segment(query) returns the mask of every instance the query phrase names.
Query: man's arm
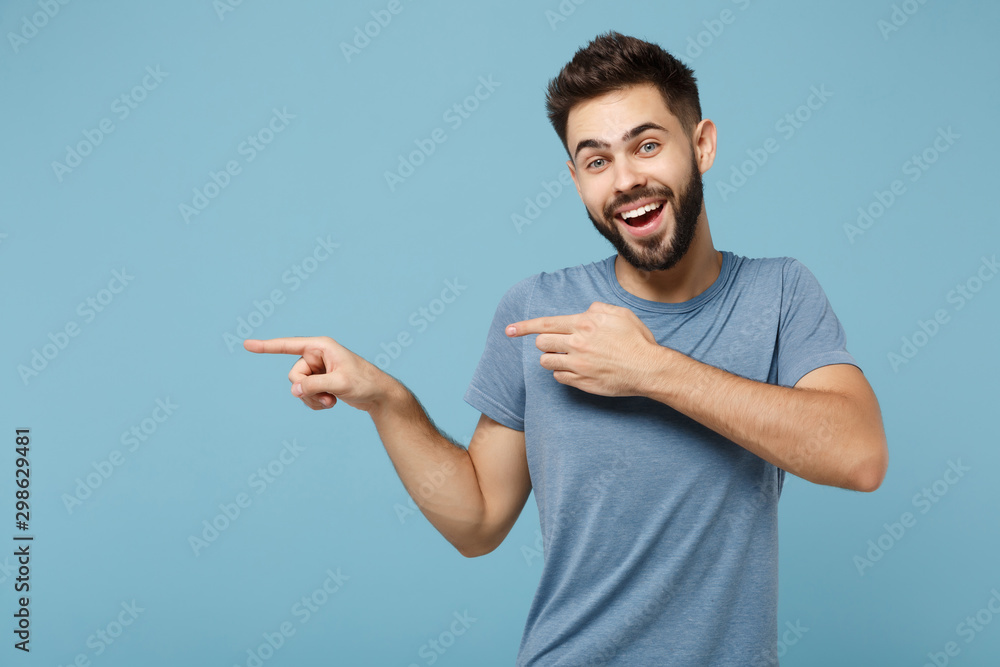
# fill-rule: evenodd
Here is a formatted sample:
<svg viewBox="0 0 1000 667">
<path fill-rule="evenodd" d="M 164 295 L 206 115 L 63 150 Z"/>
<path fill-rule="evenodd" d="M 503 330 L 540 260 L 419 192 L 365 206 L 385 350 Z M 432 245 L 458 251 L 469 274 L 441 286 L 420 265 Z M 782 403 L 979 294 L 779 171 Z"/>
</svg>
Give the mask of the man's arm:
<svg viewBox="0 0 1000 667">
<path fill-rule="evenodd" d="M 508 337 L 537 333 L 536 346 L 544 352 L 538 361 L 557 381 L 600 396 L 646 396 L 670 406 L 788 472 L 815 483 L 872 492 L 881 485 L 888 463 L 887 445 L 877 400 L 859 368 L 844 363 L 820 367 L 802 377 L 794 388 L 753 381 L 697 361 L 671 348 L 660 346 L 644 323 L 629 309 L 596 301 L 585 313 L 544 317 L 516 322 L 507 327 Z"/>
<path fill-rule="evenodd" d="M 859 368 L 849 364 L 834 364 L 820 367 L 806 374 L 791 388 L 750 380 L 700 362 L 667 347 L 650 350 L 649 372 L 639 394 L 666 404 L 786 471 L 815 483 L 868 492 L 876 490 L 881 484 L 887 470 L 888 448 L 877 398 Z"/>
<path fill-rule="evenodd" d="M 327 410 L 341 402 L 370 415 L 393 465 L 404 486 L 428 520 L 463 556 L 472 557 L 486 554 L 496 548 L 508 534 L 524 506 L 531 489 L 523 432 L 508 428 L 483 414 L 467 450 L 438 431 L 417 399 L 403 384 L 329 337 L 293 337 L 267 340 L 249 339 L 243 343 L 246 350 L 257 353 L 299 355 L 288 376 L 292 393 L 313 410 Z"/>
<path fill-rule="evenodd" d="M 523 431 L 508 428 L 485 415 L 481 416 L 468 448 L 463 448 L 440 433 L 414 395 L 399 381 L 386 374 L 380 400 L 369 412 L 385 448 L 404 486 L 427 519 L 462 555 L 470 558 L 484 555 L 494 550 L 508 534 L 523 508 L 531 491 Z"/>
</svg>

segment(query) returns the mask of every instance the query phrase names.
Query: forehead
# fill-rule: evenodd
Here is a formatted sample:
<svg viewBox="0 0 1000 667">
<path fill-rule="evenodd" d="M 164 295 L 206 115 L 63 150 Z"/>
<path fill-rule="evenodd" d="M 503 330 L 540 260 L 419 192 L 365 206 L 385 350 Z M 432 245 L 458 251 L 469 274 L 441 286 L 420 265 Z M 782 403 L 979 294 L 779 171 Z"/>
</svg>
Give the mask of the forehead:
<svg viewBox="0 0 1000 667">
<path fill-rule="evenodd" d="M 593 98 L 577 104 L 571 109 L 567 119 L 567 143 L 570 151 L 574 153 L 579 140 L 596 139 L 616 145 L 625 132 L 644 123 L 653 122 L 662 126 L 672 133 L 679 133 L 681 129 L 680 121 L 671 113 L 658 89 L 651 84 L 641 84 Z"/>
</svg>

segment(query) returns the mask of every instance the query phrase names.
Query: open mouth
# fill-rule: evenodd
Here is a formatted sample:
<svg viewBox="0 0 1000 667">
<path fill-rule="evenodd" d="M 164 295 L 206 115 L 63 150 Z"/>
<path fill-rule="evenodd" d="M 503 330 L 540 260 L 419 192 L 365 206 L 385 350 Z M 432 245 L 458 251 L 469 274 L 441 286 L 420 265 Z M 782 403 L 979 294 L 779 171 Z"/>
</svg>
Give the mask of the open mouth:
<svg viewBox="0 0 1000 667">
<path fill-rule="evenodd" d="M 656 201 L 632 210 L 621 213 L 615 214 L 615 218 L 626 226 L 630 234 L 635 237 L 642 237 L 652 234 L 659 228 L 667 202 L 663 201 Z"/>
<path fill-rule="evenodd" d="M 618 217 L 626 224 L 632 227 L 642 227 L 653 221 L 659 214 L 664 202 L 653 202 L 637 209 L 618 214 Z"/>
</svg>

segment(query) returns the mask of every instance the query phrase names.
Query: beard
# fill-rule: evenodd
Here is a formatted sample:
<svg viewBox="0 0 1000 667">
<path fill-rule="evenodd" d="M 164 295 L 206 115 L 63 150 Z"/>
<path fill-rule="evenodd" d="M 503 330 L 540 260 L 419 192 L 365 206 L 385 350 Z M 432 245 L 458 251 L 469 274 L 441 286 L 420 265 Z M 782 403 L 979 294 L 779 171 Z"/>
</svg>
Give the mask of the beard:
<svg viewBox="0 0 1000 667">
<path fill-rule="evenodd" d="M 693 240 L 703 203 L 703 186 L 702 179 L 693 150 L 691 154 L 691 175 L 680 197 L 669 187 L 644 188 L 634 189 L 615 198 L 603 211 L 604 222 L 600 222 L 591 215 L 589 208 L 585 207 L 588 216 L 599 233 L 612 243 L 621 257 L 638 270 L 650 272 L 671 269 L 685 256 Z M 626 239 L 613 216 L 615 210 L 622 206 L 646 198 L 664 199 L 664 209 L 668 200 L 674 213 L 673 231 L 668 243 L 663 244 L 670 228 L 665 218 L 666 210 L 662 214 L 661 227 L 657 232 L 647 237 Z"/>
</svg>

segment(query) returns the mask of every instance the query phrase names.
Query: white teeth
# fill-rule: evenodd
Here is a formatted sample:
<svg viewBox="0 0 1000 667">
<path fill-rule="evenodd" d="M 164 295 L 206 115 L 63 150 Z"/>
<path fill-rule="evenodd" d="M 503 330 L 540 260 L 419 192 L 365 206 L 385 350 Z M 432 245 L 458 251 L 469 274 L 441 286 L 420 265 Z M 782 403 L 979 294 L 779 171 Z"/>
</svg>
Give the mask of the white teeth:
<svg viewBox="0 0 1000 667">
<path fill-rule="evenodd" d="M 634 218 L 660 207 L 662 203 L 658 202 L 656 203 L 652 203 L 631 211 L 627 211 L 621 214 L 622 218 L 627 220 L 628 219 Z"/>
</svg>

